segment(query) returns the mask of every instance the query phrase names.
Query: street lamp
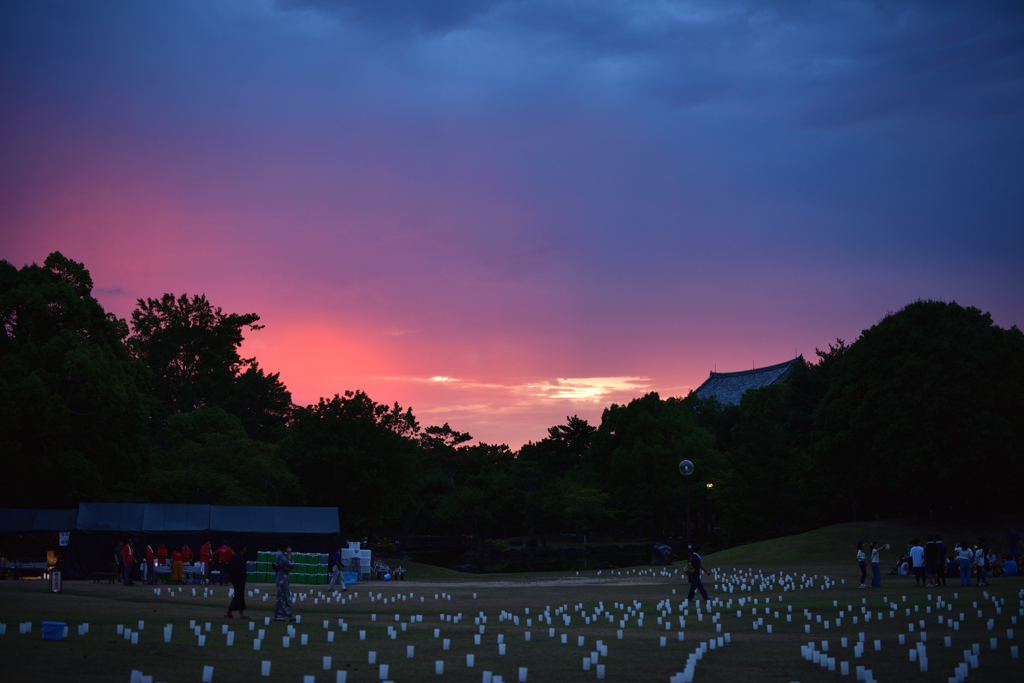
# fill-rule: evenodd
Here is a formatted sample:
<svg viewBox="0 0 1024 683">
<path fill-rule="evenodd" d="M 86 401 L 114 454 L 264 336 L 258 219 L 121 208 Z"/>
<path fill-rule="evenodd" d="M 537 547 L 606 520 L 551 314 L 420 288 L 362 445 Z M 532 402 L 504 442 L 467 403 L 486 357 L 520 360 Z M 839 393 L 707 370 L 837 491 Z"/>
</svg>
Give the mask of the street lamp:
<svg viewBox="0 0 1024 683">
<path fill-rule="evenodd" d="M 694 470 L 694 466 L 692 462 L 688 460 L 684 460 L 679 463 L 679 472 L 683 475 L 686 484 L 685 488 L 686 494 L 686 535 L 688 556 L 692 552 L 692 548 L 690 540 L 690 519 L 689 496 L 689 478 Z"/>
</svg>

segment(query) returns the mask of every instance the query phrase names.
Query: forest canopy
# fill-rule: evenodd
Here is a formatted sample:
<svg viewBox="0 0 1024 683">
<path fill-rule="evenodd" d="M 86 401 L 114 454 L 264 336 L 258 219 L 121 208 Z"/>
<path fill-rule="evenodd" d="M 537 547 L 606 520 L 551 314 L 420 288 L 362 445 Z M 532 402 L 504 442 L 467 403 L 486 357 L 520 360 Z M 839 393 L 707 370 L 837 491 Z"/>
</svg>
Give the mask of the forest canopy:
<svg viewBox="0 0 1024 683">
<path fill-rule="evenodd" d="M 257 313 L 227 313 L 198 293 L 140 299 L 128 322 L 106 312 L 92 294 L 93 280 L 85 266 L 54 252 L 40 266 L 0 263 L 0 447 L 6 470 L 0 494 L 10 507 L 72 507 L 82 501 L 337 505 L 346 534 L 436 534 L 499 538 L 528 533 L 597 533 L 625 537 L 671 537 L 683 534 L 685 482 L 675 469 L 682 458 L 699 464 L 688 485 L 696 536 L 731 543 L 776 536 L 845 520 L 1014 509 L 1015 498 L 992 490 L 991 476 L 1018 482 L 1024 475 L 1024 338 L 1019 328 L 998 328 L 986 312 L 952 302 L 917 301 L 885 316 L 849 344 L 840 339 L 795 368 L 789 381 L 746 392 L 738 405 L 722 405 L 713 398 L 644 396 L 606 408 L 596 426 L 574 415 L 519 449 L 483 443 L 447 424 L 422 427 L 410 407 L 377 402 L 359 389 L 344 388 L 312 405 L 296 406 L 281 377 L 238 353 L 245 336 L 261 330 Z"/>
</svg>

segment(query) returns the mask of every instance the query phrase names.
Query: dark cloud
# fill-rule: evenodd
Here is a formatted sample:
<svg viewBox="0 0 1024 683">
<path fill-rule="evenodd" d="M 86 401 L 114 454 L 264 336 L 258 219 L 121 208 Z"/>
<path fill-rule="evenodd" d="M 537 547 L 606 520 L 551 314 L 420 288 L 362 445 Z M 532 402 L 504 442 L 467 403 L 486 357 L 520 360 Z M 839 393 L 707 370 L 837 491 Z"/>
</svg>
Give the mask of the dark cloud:
<svg viewBox="0 0 1024 683">
<path fill-rule="evenodd" d="M 287 10 L 309 10 L 344 21 L 362 23 L 377 28 L 396 29 L 402 31 L 429 33 L 442 33 L 464 25 L 475 17 L 484 14 L 500 5 L 520 0 L 276 0 L 277 7 Z"/>
</svg>

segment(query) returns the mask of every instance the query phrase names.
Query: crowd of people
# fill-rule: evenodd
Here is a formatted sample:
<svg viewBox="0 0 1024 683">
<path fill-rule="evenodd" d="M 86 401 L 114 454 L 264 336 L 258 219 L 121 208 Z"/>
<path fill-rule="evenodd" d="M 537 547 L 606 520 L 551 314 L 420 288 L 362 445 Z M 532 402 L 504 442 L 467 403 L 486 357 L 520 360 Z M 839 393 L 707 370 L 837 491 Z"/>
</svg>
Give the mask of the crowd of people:
<svg viewBox="0 0 1024 683">
<path fill-rule="evenodd" d="M 950 549 L 939 534 L 929 535 L 924 543 L 916 538 L 909 541 L 904 552 L 890 571 L 890 575 L 913 576 L 917 586 L 933 587 L 946 586 L 948 578 L 959 579 L 959 586 L 988 586 L 991 577 L 1024 575 L 1024 545 L 1015 530 L 1011 529 L 1006 535 L 1004 551 L 999 554 L 980 537 L 975 544 L 965 540 L 958 541 Z M 881 587 L 880 550 L 890 550 L 890 545 L 874 542 L 870 545 L 872 574 L 871 588 Z M 863 542 L 858 542 L 857 557 L 861 572 L 860 588 L 865 588 L 867 558 Z"/>
<path fill-rule="evenodd" d="M 247 619 L 245 598 L 246 592 L 247 566 L 245 556 L 248 549 L 243 542 L 231 548 L 226 540 L 215 551 L 209 540 L 200 547 L 198 564 L 194 564 L 195 554 L 188 544 L 177 545 L 170 551 L 163 542 L 154 550 L 150 543 L 141 548 L 143 542 L 130 538 L 118 542 L 113 551 L 113 567 L 126 586 L 134 585 L 133 577 L 138 575 L 143 582 L 151 585 L 155 583 L 157 573 L 167 573 L 166 567 L 170 567 L 170 583 L 184 584 L 186 575 L 198 575 L 203 584 L 230 583 L 234 589 L 225 617 L 234 619 L 234 612 L 239 612 L 239 618 Z M 295 621 L 289 575 L 295 564 L 291 557 L 290 541 L 284 540 L 277 551 L 273 565 L 277 593 L 274 621 Z M 331 557 L 331 576 L 328 590 L 333 590 L 337 584 L 339 591 L 347 591 L 343 577 L 344 567 L 340 545 Z"/>
<path fill-rule="evenodd" d="M 113 552 L 112 570 L 122 579 L 125 586 L 134 585 L 136 576 L 144 583 L 154 585 L 158 574 L 169 573 L 168 580 L 174 584 L 184 584 L 191 577 L 203 584 L 218 583 L 222 585 L 229 582 L 230 563 L 233 557 L 240 554 L 244 567 L 244 551 L 240 551 L 238 546 L 232 548 L 226 540 L 214 551 L 212 541 L 208 540 L 202 544 L 197 557 L 191 546 L 186 543 L 169 548 L 161 541 L 154 549 L 151 543 L 138 539 L 129 538 L 117 542 Z"/>
</svg>

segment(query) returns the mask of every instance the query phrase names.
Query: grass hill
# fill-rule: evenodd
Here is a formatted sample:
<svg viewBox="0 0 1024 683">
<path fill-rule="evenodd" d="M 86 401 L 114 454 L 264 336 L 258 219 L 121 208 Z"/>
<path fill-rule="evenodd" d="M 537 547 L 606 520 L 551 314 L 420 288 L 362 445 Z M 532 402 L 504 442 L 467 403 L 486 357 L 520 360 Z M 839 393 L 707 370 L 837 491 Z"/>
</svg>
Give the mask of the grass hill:
<svg viewBox="0 0 1024 683">
<path fill-rule="evenodd" d="M 903 552 L 908 541 L 913 538 L 926 539 L 928 534 L 940 534 L 950 550 L 959 539 L 974 543 L 982 536 L 998 554 L 1004 551 L 1005 537 L 1011 526 L 1022 532 L 1021 519 L 984 517 L 937 520 L 932 518 L 891 520 L 838 524 L 795 535 L 733 547 L 710 555 L 707 560 L 716 566 L 741 566 L 748 567 L 846 562 L 855 563 L 856 541 L 863 540 L 867 544 L 874 540 L 892 544 L 892 550 L 883 554 L 883 564 L 895 562 Z"/>
</svg>

